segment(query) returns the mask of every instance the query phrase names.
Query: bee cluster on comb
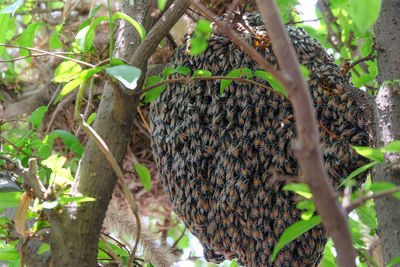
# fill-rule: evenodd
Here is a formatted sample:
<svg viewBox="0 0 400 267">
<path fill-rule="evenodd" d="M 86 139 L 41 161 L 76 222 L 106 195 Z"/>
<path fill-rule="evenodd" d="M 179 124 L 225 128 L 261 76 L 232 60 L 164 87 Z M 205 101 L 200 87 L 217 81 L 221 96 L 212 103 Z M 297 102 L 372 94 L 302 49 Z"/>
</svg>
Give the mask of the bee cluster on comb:
<svg viewBox="0 0 400 267">
<path fill-rule="evenodd" d="M 217 263 L 227 259 L 238 259 L 238 264 L 248 266 L 317 266 L 322 258 L 327 236 L 322 225 L 318 225 L 281 249 L 275 260 L 271 262 L 272 251 L 283 233 L 289 226 L 300 220 L 301 212 L 296 207 L 296 195 L 282 189 L 286 182 L 272 177 L 301 177 L 298 164 L 293 154 L 293 144 L 296 138 L 295 119 L 290 101 L 273 91 L 252 84 L 236 83 L 232 82 L 220 96 L 220 81 L 203 80 L 190 83 L 171 83 L 151 105 L 152 145 L 163 185 L 176 213 L 203 245 L 206 259 Z M 352 86 L 331 57 L 319 43 L 300 28 L 288 28 L 288 32 L 300 62 L 310 71 L 309 84 L 320 128 L 321 144 L 325 165 L 331 184 L 335 187 L 354 170 L 368 161 L 352 150 L 351 145 L 368 145 L 369 141 L 367 120 L 362 108 L 348 89 Z M 186 42 L 177 48 L 170 67 L 184 66 L 194 71 L 200 69 L 211 71 L 213 75 L 222 76 L 236 68 L 260 69 L 254 61 L 226 36 L 216 33 L 210 38 L 207 50 L 198 56 L 190 56 L 186 51 L 190 37 L 186 37 Z M 247 14 L 247 27 L 237 26 L 237 31 L 270 62 L 279 68 L 259 15 Z M 356 177 L 358 183 L 363 183 L 365 175 Z M 170 78 L 178 78 L 180 74 L 173 74 Z M 258 81 L 269 86 L 265 80 Z"/>
</svg>

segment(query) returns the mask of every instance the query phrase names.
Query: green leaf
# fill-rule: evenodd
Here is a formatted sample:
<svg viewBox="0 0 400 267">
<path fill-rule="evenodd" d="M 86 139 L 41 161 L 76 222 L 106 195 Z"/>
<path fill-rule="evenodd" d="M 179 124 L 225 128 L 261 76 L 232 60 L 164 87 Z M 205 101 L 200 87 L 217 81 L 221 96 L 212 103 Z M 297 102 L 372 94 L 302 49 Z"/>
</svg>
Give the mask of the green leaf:
<svg viewBox="0 0 400 267">
<path fill-rule="evenodd" d="M 127 65 L 123 64 L 125 65 L 119 65 L 112 67 L 108 67 L 105 69 L 108 74 L 114 78 L 118 80 L 126 86 L 127 88 L 132 90 L 136 88 L 137 84 L 137 80 L 138 81 L 141 75 L 141 70 L 138 68 L 133 66 Z"/>
<path fill-rule="evenodd" d="M 50 42 L 49 46 L 52 50 L 61 48 L 62 50 L 63 46 L 62 43 L 60 41 L 58 36 L 58 32 L 56 32 L 52 34 L 50 38 Z"/>
<path fill-rule="evenodd" d="M 395 188 L 396 186 L 395 184 L 387 182 L 374 182 L 373 184 L 372 182 L 369 188 L 372 192 L 376 192 L 390 190 Z"/>
<path fill-rule="evenodd" d="M 7 32 L 8 28 L 9 18 L 9 14 L 0 14 L 0 43 L 5 44 L 6 39 L 7 35 L 5 33 Z M 4 52 L 6 48 L 5 46 L 0 46 L 0 56 L 3 55 Z"/>
<path fill-rule="evenodd" d="M 110 66 L 114 66 L 121 65 L 125 64 L 124 61 L 118 58 L 112 58 L 110 61 Z"/>
<path fill-rule="evenodd" d="M 397 257 L 393 259 L 392 260 L 387 266 L 387 267 L 391 267 L 395 265 L 395 264 L 400 262 L 400 256 Z"/>
<path fill-rule="evenodd" d="M 46 159 L 50 156 L 51 156 L 53 149 L 54 139 L 56 138 L 56 134 L 53 132 L 49 134 L 43 139 L 43 140 L 38 150 L 38 154 L 41 159 Z"/>
<path fill-rule="evenodd" d="M 50 251 L 50 245 L 46 243 L 42 243 L 42 244 L 37 252 L 38 255 L 42 254 L 48 251 Z"/>
<path fill-rule="evenodd" d="M 146 35 L 146 31 L 144 27 L 129 16 L 125 14 L 120 12 L 116 12 L 115 14 L 114 12 L 113 18 L 112 16 L 113 21 L 118 18 L 124 19 L 128 21 L 137 31 L 139 34 L 141 38 L 142 43 Z"/>
<path fill-rule="evenodd" d="M 197 76 L 207 77 L 211 77 L 212 75 L 213 74 L 209 71 L 205 70 L 196 70 L 193 75 L 193 77 L 199 77 Z"/>
<path fill-rule="evenodd" d="M 356 214 L 359 216 L 361 222 L 369 227 L 373 229 L 377 229 L 378 227 L 378 223 L 377 221 L 375 209 L 372 207 L 368 207 L 364 205 L 365 206 L 361 206 L 355 209 Z"/>
<path fill-rule="evenodd" d="M 258 70 L 253 73 L 254 77 L 255 76 L 263 79 L 267 81 L 274 90 L 284 95 L 284 96 L 288 97 L 288 95 L 286 91 L 282 85 L 277 81 L 275 77 L 273 77 L 270 73 L 260 70 Z"/>
<path fill-rule="evenodd" d="M 183 75 L 188 75 L 191 71 L 189 68 L 181 66 L 179 66 L 176 68 L 176 72 Z"/>
<path fill-rule="evenodd" d="M 369 27 L 371 27 L 375 23 L 379 16 L 381 7 L 381 0 L 349 0 L 349 12 L 354 21 L 361 33 L 363 33 L 367 31 Z"/>
<path fill-rule="evenodd" d="M 166 86 L 165 84 L 154 88 L 150 90 L 145 93 L 145 100 L 144 98 L 145 103 L 148 103 L 153 100 L 157 99 Z M 161 81 L 162 80 L 161 77 L 157 76 L 151 76 L 147 78 L 145 86 L 146 87 L 150 86 Z"/>
<path fill-rule="evenodd" d="M 78 34 L 76 39 L 78 40 L 79 38 L 82 51 L 85 52 L 89 51 L 91 48 L 95 37 L 95 33 L 94 29 L 103 21 L 107 21 L 108 17 L 106 16 L 102 16 L 97 18 L 91 23 L 89 27 L 87 26 L 80 30 Z"/>
<path fill-rule="evenodd" d="M 167 0 L 159 0 L 157 1 L 158 5 L 158 9 L 162 11 L 164 10 L 167 2 Z"/>
<path fill-rule="evenodd" d="M 72 196 L 64 195 L 60 197 L 59 205 L 64 205 L 73 202 L 81 203 L 84 202 L 91 202 L 96 201 L 96 199 L 92 197 L 84 196 Z"/>
<path fill-rule="evenodd" d="M 54 131 L 69 148 L 80 158 L 82 155 L 84 151 L 84 147 L 80 144 L 79 140 L 71 133 L 64 130 L 54 130 Z"/>
<path fill-rule="evenodd" d="M 190 55 L 195 56 L 196 56 L 202 53 L 207 49 L 208 45 L 208 40 L 211 35 L 212 29 L 210 21 L 206 20 L 203 19 L 198 21 L 195 29 L 194 34 L 190 41 Z"/>
<path fill-rule="evenodd" d="M 381 163 L 377 161 L 372 161 L 374 162 L 371 162 L 362 166 L 355 170 L 347 177 L 340 183 L 339 188 L 345 184 L 346 184 L 354 177 L 358 175 L 371 167 L 375 166 L 376 165 Z"/>
<path fill-rule="evenodd" d="M 308 220 L 301 220 L 292 225 L 288 228 L 285 231 L 280 238 L 279 242 L 278 243 L 275 247 L 272 256 L 272 257 L 271 261 L 272 263 L 276 256 L 280 249 L 281 249 L 287 244 L 303 234 L 304 233 L 311 229 L 315 226 L 321 223 L 321 217 L 319 216 L 315 216 Z"/>
<path fill-rule="evenodd" d="M 66 95 L 72 91 L 81 84 L 85 81 L 90 78 L 95 74 L 103 70 L 104 70 L 105 67 L 103 65 L 102 67 L 98 67 L 85 70 L 79 73 L 79 75 L 73 80 L 67 83 L 63 88 L 56 100 L 57 103 L 62 97 Z"/>
<path fill-rule="evenodd" d="M 36 129 L 37 129 L 41 126 L 44 115 L 47 111 L 48 110 L 46 106 L 41 106 L 34 111 L 33 111 L 29 119 L 29 122 L 31 122 L 33 127 Z"/>
<path fill-rule="evenodd" d="M 54 74 L 54 81 L 58 83 L 64 82 L 68 82 L 73 79 L 77 77 L 78 74 L 82 72 L 82 70 L 81 66 L 77 63 L 73 61 L 65 61 L 56 67 Z"/>
<path fill-rule="evenodd" d="M 246 76 L 252 75 L 252 71 L 250 69 L 246 68 L 243 68 L 239 69 L 235 69 L 229 72 L 226 76 L 227 77 L 240 77 L 245 75 L 246 79 L 248 77 Z M 225 89 L 232 81 L 233 80 L 221 80 L 220 87 L 220 95 L 222 95 Z"/>
<path fill-rule="evenodd" d="M 3 246 L 0 250 L 0 260 L 5 261 L 10 261 L 17 260 L 21 257 L 15 248 L 3 248 Z"/>
<path fill-rule="evenodd" d="M 367 38 L 369 39 L 366 39 L 363 43 L 361 47 L 361 55 L 362 57 L 366 57 L 371 51 L 372 47 L 371 47 L 373 42 L 372 38 Z"/>
<path fill-rule="evenodd" d="M 366 158 L 369 159 L 377 161 L 381 163 L 384 163 L 384 156 L 382 151 L 370 147 L 362 146 L 352 146 L 352 147 L 357 153 Z"/>
<path fill-rule="evenodd" d="M 300 69 L 305 80 L 307 81 L 311 78 L 308 76 L 310 76 L 308 68 L 304 65 L 300 65 Z"/>
<path fill-rule="evenodd" d="M 32 23 L 21 33 L 18 44 L 21 46 L 26 47 L 33 47 L 35 34 L 36 30 L 39 25 L 39 23 Z M 20 49 L 20 56 L 27 56 L 31 53 L 28 50 L 24 49 Z M 31 61 L 31 57 L 24 58 L 28 61 L 26 62 L 30 63 Z"/>
<path fill-rule="evenodd" d="M 0 208 L 4 208 L 17 207 L 19 204 L 21 196 L 22 196 L 22 192 L 6 192 L 4 193 L 0 193 Z"/>
<path fill-rule="evenodd" d="M 311 210 L 315 210 L 315 208 L 314 204 L 312 200 L 305 200 L 301 201 L 296 204 L 296 208 L 300 210 L 304 210 L 306 209 Z"/>
<path fill-rule="evenodd" d="M 321 267 L 337 267 L 337 266 L 334 254 L 332 252 L 333 244 L 332 239 L 329 239 L 324 251 L 324 256 L 321 263 Z"/>
<path fill-rule="evenodd" d="M 11 13 L 13 17 L 15 13 L 18 9 L 19 8 L 23 5 L 24 1 L 22 0 L 18 0 L 16 1 L 12 4 L 4 8 L 1 12 L 2 14 Z"/>
<path fill-rule="evenodd" d="M 91 125 L 94 120 L 96 116 L 96 112 L 94 112 L 88 117 L 87 122 L 87 124 Z"/>
<path fill-rule="evenodd" d="M 301 183 L 292 183 L 287 185 L 286 185 L 282 188 L 283 190 L 292 191 L 308 199 L 312 198 L 312 195 L 309 188 L 307 184 Z"/>
<path fill-rule="evenodd" d="M 151 176 L 150 172 L 147 167 L 144 166 L 138 163 L 136 163 L 134 168 L 137 172 L 142 183 L 146 191 L 149 192 L 151 183 Z"/>
<path fill-rule="evenodd" d="M 393 141 L 387 144 L 386 146 L 379 149 L 382 152 L 390 152 L 399 153 L 400 151 L 400 140 L 395 140 L 397 141 Z"/>
</svg>

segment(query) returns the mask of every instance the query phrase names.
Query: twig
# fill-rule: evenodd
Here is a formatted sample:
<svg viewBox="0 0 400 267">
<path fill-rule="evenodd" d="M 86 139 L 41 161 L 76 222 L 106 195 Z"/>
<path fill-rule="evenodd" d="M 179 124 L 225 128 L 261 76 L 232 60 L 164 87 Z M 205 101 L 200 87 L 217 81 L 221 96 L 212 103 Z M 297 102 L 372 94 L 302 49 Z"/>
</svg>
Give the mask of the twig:
<svg viewBox="0 0 400 267">
<path fill-rule="evenodd" d="M 360 195 L 356 200 L 352 202 L 347 205 L 343 205 L 343 208 L 347 211 L 345 212 L 349 213 L 353 210 L 362 205 L 367 201 L 371 199 L 379 199 L 384 197 L 391 196 L 393 193 L 400 192 L 400 186 L 396 186 L 398 187 L 389 190 L 380 192 L 374 193 L 368 196 L 363 197 Z"/>
<path fill-rule="evenodd" d="M 35 48 L 26 47 L 14 45 L 4 44 L 0 43 L 0 46 L 2 46 L 10 48 L 14 48 L 25 49 L 31 51 L 38 52 L 51 56 L 68 60 L 73 61 L 82 65 L 89 66 L 87 67 L 93 68 L 94 66 L 94 65 L 80 60 L 68 57 L 61 55 L 57 54 L 60 52 L 51 52 Z"/>
<path fill-rule="evenodd" d="M 342 71 L 342 73 L 345 77 L 349 70 L 350 70 L 354 67 L 362 62 L 370 60 L 374 60 L 376 57 L 376 55 L 373 55 L 376 49 L 374 44 L 372 44 L 371 48 L 372 48 L 371 52 L 366 56 L 358 59 L 348 66 L 344 67 Z"/>
<path fill-rule="evenodd" d="M 297 137 L 298 139 L 294 146 L 295 153 L 305 180 L 309 186 L 314 198 L 314 203 L 319 214 L 321 215 L 323 223 L 335 243 L 335 247 L 338 253 L 338 266 L 355 267 L 355 253 L 346 215 L 333 193 L 332 187 L 329 183 L 323 164 L 323 160 L 319 142 L 319 136 L 315 111 L 312 102 L 309 88 L 300 70 L 299 63 L 284 26 L 277 6 L 274 0 L 257 0 L 258 7 L 261 12 L 269 36 L 271 37 L 272 47 L 281 68 L 286 78 L 283 84 L 289 96 L 292 103 L 296 123 Z"/>
<path fill-rule="evenodd" d="M 33 58 L 37 57 L 48 56 L 48 54 L 46 53 L 43 53 L 39 54 L 33 54 L 25 56 L 23 56 L 15 58 L 8 60 L 0 60 L 0 63 L 5 63 L 18 61 L 27 58 Z M 54 54 L 61 55 L 76 55 L 75 53 L 69 52 L 53 52 Z"/>
<path fill-rule="evenodd" d="M 306 22 L 313 22 L 321 20 L 323 18 L 317 18 L 315 19 L 306 20 L 300 21 L 290 21 L 285 24 L 287 25 L 302 24 Z"/>
<path fill-rule="evenodd" d="M 178 237 L 178 238 L 174 243 L 171 248 L 175 248 L 179 241 L 183 238 L 185 234 L 186 228 L 182 231 L 181 235 Z"/>
<path fill-rule="evenodd" d="M 103 243 L 107 249 L 108 251 L 108 253 L 106 252 L 109 256 L 111 256 L 118 265 L 122 263 L 122 261 L 120 257 L 115 253 L 108 243 L 106 239 L 105 239 L 103 234 L 100 234 L 100 238 Z"/>
<path fill-rule="evenodd" d="M 0 139 L 4 141 L 14 147 L 17 151 L 17 153 L 21 153 L 28 157 L 28 158 L 32 158 L 32 156 L 25 152 L 22 147 L 20 147 L 16 145 L 7 139 L 1 136 L 0 135 Z"/>
<path fill-rule="evenodd" d="M 92 137 L 111 165 L 117 176 L 123 191 L 124 195 L 127 200 L 130 207 L 134 215 L 137 222 L 137 236 L 135 245 L 132 251 L 128 265 L 130 267 L 135 257 L 136 251 L 139 243 L 141 230 L 141 225 L 140 218 L 138 212 L 138 208 L 124 179 L 123 173 L 118 163 L 106 144 L 103 140 L 97 133 L 94 129 L 83 120 L 83 116 L 80 114 L 80 110 L 86 85 L 87 85 L 87 80 L 80 85 L 77 96 L 75 106 L 74 118 L 79 124 L 84 131 Z"/>
<path fill-rule="evenodd" d="M 206 18 L 214 22 L 218 28 L 225 34 L 227 35 L 246 53 L 262 68 L 268 72 L 269 72 L 283 85 L 287 83 L 286 78 L 281 72 L 275 69 L 274 65 L 266 61 L 263 56 L 259 53 L 254 48 L 250 46 L 230 27 L 225 23 L 217 19 L 217 17 L 208 9 L 198 2 L 191 0 L 185 0 L 189 3 L 194 6 L 204 14 Z"/>
<path fill-rule="evenodd" d="M 232 80 L 232 81 L 245 83 L 247 82 L 264 88 L 268 90 L 272 90 L 275 93 L 285 98 L 287 96 L 285 96 L 277 91 L 274 90 L 270 87 L 259 82 L 241 77 L 237 77 L 217 76 L 203 77 L 197 76 L 199 77 L 185 77 L 173 79 L 170 79 L 159 82 L 145 88 L 140 91 L 141 94 L 146 92 L 152 89 L 160 86 L 166 84 L 180 82 L 186 82 L 186 83 L 195 81 L 204 80 Z"/>
<path fill-rule="evenodd" d="M 141 111 L 141 109 L 139 105 L 138 104 L 137 109 L 139 114 L 145 126 L 149 133 L 150 135 L 151 133 L 151 132 L 150 128 L 143 115 Z"/>
</svg>

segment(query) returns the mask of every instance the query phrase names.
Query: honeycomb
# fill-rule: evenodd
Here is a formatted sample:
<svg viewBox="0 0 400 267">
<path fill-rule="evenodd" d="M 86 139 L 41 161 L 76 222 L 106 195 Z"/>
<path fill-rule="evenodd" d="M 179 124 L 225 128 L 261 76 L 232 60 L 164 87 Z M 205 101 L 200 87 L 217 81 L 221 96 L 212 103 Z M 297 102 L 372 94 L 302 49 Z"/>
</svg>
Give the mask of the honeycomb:
<svg viewBox="0 0 400 267">
<path fill-rule="evenodd" d="M 270 263 L 272 252 L 283 232 L 291 225 L 300 220 L 301 212 L 296 207 L 297 196 L 281 188 L 294 178 L 301 178 L 298 164 L 293 153 L 293 144 L 297 138 L 292 105 L 289 100 L 271 90 L 251 84 L 232 82 L 220 96 L 220 81 L 203 80 L 189 83 L 173 83 L 168 85 L 157 100 L 151 103 L 152 146 L 164 188 L 177 214 L 189 229 L 202 243 L 206 259 L 217 263 L 227 259 L 238 259 L 238 264 L 246 266 L 317 266 L 322 258 L 327 235 L 322 225 L 318 225 L 284 247 L 278 254 L 275 260 Z M 320 129 L 322 151 L 325 165 L 331 184 L 335 187 L 354 170 L 367 162 L 352 149 L 350 145 L 368 145 L 369 141 L 367 120 L 361 107 L 348 89 L 351 85 L 348 78 L 344 76 L 331 55 L 302 29 L 288 27 L 288 32 L 299 60 L 310 72 L 309 85 Z M 226 36 L 214 33 L 205 52 L 198 56 L 191 56 L 186 52 L 191 39 L 188 35 L 183 44 L 177 48 L 169 67 L 185 66 L 193 71 L 200 69 L 212 71 L 213 75 L 225 75 L 233 69 L 248 68 L 254 71 L 260 69 L 254 61 Z M 278 64 L 259 15 L 249 14 L 245 19 L 247 27 L 235 26 L 241 36 L 279 70 Z M 357 183 L 362 183 L 366 176 L 357 176 Z M 178 78 L 180 74 L 174 74 L 169 78 Z M 258 81 L 269 86 L 265 80 Z"/>
</svg>

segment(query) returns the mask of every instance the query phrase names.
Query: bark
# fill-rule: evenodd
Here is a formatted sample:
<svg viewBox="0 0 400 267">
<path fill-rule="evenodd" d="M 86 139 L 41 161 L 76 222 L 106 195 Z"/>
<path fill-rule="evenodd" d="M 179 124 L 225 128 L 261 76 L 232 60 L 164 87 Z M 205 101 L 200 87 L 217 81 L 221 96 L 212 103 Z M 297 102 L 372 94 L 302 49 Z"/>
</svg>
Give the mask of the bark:
<svg viewBox="0 0 400 267">
<path fill-rule="evenodd" d="M 79 170 L 72 189 L 72 193 L 80 193 L 84 195 L 95 197 L 96 201 L 83 204 L 79 207 L 69 206 L 51 213 L 50 218 L 52 227 L 51 238 L 52 266 L 96 266 L 97 250 L 99 235 L 108 204 L 117 179 L 115 173 L 106 159 L 93 140 L 89 139 L 80 163 Z M 133 121 L 139 99 L 138 95 L 128 93 L 107 83 L 105 88 L 96 118 L 94 128 L 103 139 L 120 165 L 131 137 Z M 158 32 L 158 37 L 151 39 L 156 42 L 148 45 L 154 48 L 149 50 L 147 57 L 140 53 L 140 58 L 132 57 L 139 46 L 140 38 L 131 25 L 122 20 L 116 40 L 115 57 L 130 59 L 132 63 L 142 69 L 142 78 L 146 73 L 146 63 L 153 50 L 169 30 L 169 28 L 163 28 L 164 32 Z M 144 26 L 148 34 L 155 21 L 150 15 L 151 11 L 147 5 L 147 1 L 135 1 L 134 7 L 130 6 L 129 1 L 125 0 L 122 7 L 122 11 L 129 15 Z M 164 14 L 173 13 L 173 17 L 170 16 L 169 20 L 163 17 L 159 21 L 172 27 L 188 7 L 179 0 Z M 138 82 L 138 88 L 142 87 L 144 77 Z"/>
<path fill-rule="evenodd" d="M 377 64 L 378 62 L 378 80 L 380 87 L 378 94 L 375 100 L 375 122 L 376 134 L 375 139 L 377 147 L 381 147 L 394 140 L 399 139 L 400 123 L 400 96 L 398 92 L 399 84 L 396 85 L 397 89 L 389 85 L 384 86 L 384 82 L 399 79 L 400 75 L 400 25 L 400 19 L 398 15 L 400 8 L 400 2 L 396 0 L 383 0 L 380 18 L 375 26 L 376 40 L 378 51 Z M 400 256 L 400 200 L 390 197 L 375 200 L 377 216 L 379 224 L 378 234 L 381 242 L 385 266 L 395 257 Z M 400 186 L 400 173 L 398 165 L 393 168 L 386 169 L 384 165 L 379 165 L 375 168 L 373 178 L 375 182 L 382 181 L 389 182 Z M 385 154 L 385 162 L 393 162 L 399 160 L 399 156 L 392 154 Z"/>
<path fill-rule="evenodd" d="M 275 1 L 271 0 L 264 1 L 258 0 L 257 2 L 265 23 L 268 33 L 271 37 L 272 46 L 286 79 L 284 85 L 293 106 L 298 136 L 295 153 L 306 182 L 310 188 L 317 211 L 321 215 L 323 223 L 334 242 L 338 255 L 337 259 L 339 266 L 355 266 L 355 252 L 352 245 L 352 241 L 346 215 L 344 211 L 333 192 L 333 188 L 330 185 L 323 165 L 323 161 L 319 141 L 319 135 L 315 113 L 311 98 L 310 91 L 300 71 L 300 68 L 293 48 L 291 45 L 278 11 Z"/>
</svg>

